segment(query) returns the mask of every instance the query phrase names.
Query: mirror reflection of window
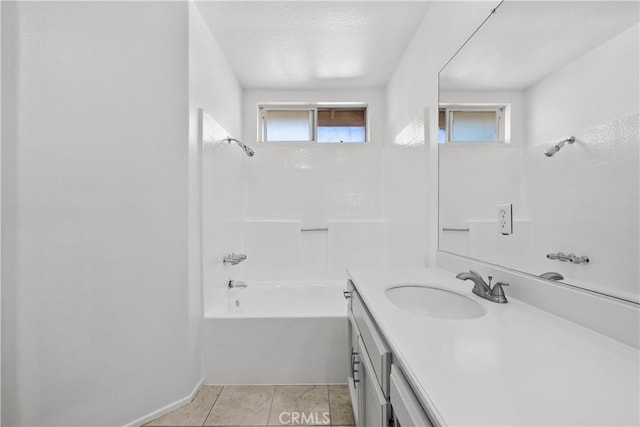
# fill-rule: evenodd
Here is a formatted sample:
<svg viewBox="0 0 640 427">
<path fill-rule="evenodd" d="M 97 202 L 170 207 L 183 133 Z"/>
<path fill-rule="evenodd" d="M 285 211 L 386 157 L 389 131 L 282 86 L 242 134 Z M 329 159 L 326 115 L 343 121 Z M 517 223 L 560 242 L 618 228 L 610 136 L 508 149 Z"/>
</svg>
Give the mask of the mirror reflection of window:
<svg viewBox="0 0 640 427">
<path fill-rule="evenodd" d="M 451 142 L 497 142 L 497 113 L 492 111 L 453 111 L 451 114 Z"/>
<path fill-rule="evenodd" d="M 458 106 L 453 106 L 439 109 L 439 143 L 453 142 L 454 143 L 480 142 L 491 143 L 500 143 L 504 142 L 504 129 L 505 125 L 504 118 L 504 107 L 486 106 L 476 106 L 472 107 Z"/>
<path fill-rule="evenodd" d="M 446 141 L 446 113 L 445 109 L 439 109 L 438 122 L 438 143 L 445 143 Z"/>
</svg>

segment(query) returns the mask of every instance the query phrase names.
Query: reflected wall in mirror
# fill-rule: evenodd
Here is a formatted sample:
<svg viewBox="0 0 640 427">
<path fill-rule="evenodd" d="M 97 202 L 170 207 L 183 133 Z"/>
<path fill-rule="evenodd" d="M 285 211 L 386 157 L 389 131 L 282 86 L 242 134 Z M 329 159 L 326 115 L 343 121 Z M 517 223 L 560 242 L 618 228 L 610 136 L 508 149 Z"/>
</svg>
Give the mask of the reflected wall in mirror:
<svg viewBox="0 0 640 427">
<path fill-rule="evenodd" d="M 546 278 L 636 303 L 640 303 L 639 250 L 639 92 L 639 3 L 620 1 L 510 1 L 506 0 L 440 72 L 439 217 L 439 249 L 538 276 L 551 272 L 560 273 Z M 460 109 L 481 110 L 502 108 L 504 137 L 494 142 L 479 142 L 482 138 L 467 137 L 464 142 L 452 142 L 456 124 L 452 112 Z M 498 226 L 506 220 L 497 205 L 512 204 L 512 234 L 505 234 Z M 472 119 L 466 132 L 475 132 Z"/>
</svg>

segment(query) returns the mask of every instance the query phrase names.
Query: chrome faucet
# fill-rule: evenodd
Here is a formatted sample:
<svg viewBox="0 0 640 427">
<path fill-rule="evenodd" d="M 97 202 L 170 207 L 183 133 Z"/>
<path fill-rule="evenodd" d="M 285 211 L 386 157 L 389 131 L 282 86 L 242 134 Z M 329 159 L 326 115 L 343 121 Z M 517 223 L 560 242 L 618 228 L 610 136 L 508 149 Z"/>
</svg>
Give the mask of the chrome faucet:
<svg viewBox="0 0 640 427">
<path fill-rule="evenodd" d="M 233 280 L 229 280 L 228 285 L 229 288 L 247 288 L 248 285 L 245 282 L 241 281 Z"/>
<path fill-rule="evenodd" d="M 560 280 L 564 280 L 564 276 L 562 274 L 555 272 L 545 272 L 547 273 L 540 274 L 539 277 L 546 279 L 559 281 Z"/>
<path fill-rule="evenodd" d="M 243 261 L 247 259 L 247 255 L 245 254 L 237 254 L 233 253 L 225 256 L 223 260 L 223 264 L 225 264 L 229 263 L 232 265 L 236 265 Z"/>
<path fill-rule="evenodd" d="M 475 294 L 483 298 L 496 303 L 507 303 L 508 301 L 504 293 L 503 286 L 509 286 L 509 283 L 498 282 L 491 289 L 492 276 L 488 276 L 489 284 L 486 283 L 482 278 L 480 274 L 472 270 L 468 272 L 463 272 L 456 275 L 456 278 L 462 280 L 470 280 L 474 282 L 474 287 L 472 291 Z"/>
</svg>

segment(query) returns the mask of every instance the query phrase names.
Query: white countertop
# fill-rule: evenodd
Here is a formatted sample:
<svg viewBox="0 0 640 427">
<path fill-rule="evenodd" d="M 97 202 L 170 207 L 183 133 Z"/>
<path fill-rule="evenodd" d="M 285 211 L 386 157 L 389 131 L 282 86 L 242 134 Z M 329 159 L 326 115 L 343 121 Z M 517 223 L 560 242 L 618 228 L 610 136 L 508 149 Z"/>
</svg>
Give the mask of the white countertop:
<svg viewBox="0 0 640 427">
<path fill-rule="evenodd" d="M 399 362 L 422 403 L 443 425 L 539 426 L 592 425 L 640 425 L 640 375 L 638 350 L 509 297 L 509 287 L 505 289 L 509 303 L 495 304 L 471 293 L 473 283 L 456 279 L 453 273 L 437 268 L 413 269 L 350 269 L 348 273 L 392 349 L 395 362 Z M 454 291 L 472 298 L 487 309 L 487 314 L 479 318 L 454 320 L 433 318 L 405 311 L 395 306 L 385 295 L 384 290 L 400 283 L 423 283 Z"/>
</svg>

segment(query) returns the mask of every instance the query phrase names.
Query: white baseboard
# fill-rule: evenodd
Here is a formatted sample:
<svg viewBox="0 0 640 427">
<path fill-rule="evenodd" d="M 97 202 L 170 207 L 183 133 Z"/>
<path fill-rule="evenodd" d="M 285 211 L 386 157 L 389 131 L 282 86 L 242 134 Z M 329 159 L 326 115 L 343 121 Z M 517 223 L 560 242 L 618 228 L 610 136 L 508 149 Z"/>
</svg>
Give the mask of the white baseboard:
<svg viewBox="0 0 640 427">
<path fill-rule="evenodd" d="M 203 379 L 200 379 L 196 386 L 189 395 L 148 414 L 133 421 L 124 425 L 123 427 L 138 427 L 142 425 L 168 413 L 192 401 L 198 391 L 203 384 Z"/>
</svg>

